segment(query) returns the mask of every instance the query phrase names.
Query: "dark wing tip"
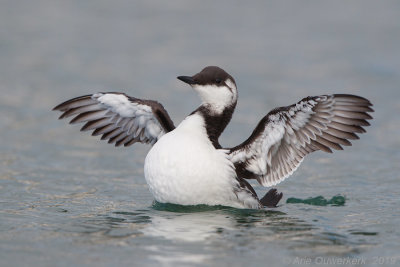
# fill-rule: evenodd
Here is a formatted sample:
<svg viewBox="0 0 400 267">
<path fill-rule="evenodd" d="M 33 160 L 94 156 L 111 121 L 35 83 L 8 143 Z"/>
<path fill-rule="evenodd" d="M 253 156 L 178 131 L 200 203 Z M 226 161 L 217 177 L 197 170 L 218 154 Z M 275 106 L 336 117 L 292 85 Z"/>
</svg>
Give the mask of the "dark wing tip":
<svg viewBox="0 0 400 267">
<path fill-rule="evenodd" d="M 67 102 L 64 102 L 52 108 L 52 111 L 64 111 L 66 110 L 65 105 L 69 103 L 66 103 L 70 101 L 65 101 Z"/>
<path fill-rule="evenodd" d="M 52 110 L 65 111 L 66 111 L 69 109 L 74 108 L 78 106 L 82 106 L 86 105 L 91 104 L 94 102 L 96 102 L 92 99 L 92 95 L 83 95 L 85 96 L 76 97 L 66 101 L 54 107 Z"/>
<path fill-rule="evenodd" d="M 339 99 L 345 101 L 361 103 L 365 104 L 369 106 L 372 106 L 372 103 L 367 99 L 363 97 L 357 95 L 347 94 L 334 94 L 333 96 L 337 99 Z"/>
</svg>

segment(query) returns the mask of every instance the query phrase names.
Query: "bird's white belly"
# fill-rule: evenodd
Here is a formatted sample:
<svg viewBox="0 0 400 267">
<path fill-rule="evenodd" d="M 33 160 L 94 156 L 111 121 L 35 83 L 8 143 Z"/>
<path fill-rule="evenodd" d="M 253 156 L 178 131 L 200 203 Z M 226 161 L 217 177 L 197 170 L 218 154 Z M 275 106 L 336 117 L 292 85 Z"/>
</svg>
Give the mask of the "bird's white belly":
<svg viewBox="0 0 400 267">
<path fill-rule="evenodd" d="M 237 181 L 235 178 L 235 172 L 232 164 L 223 150 L 216 150 L 205 136 L 201 134 L 194 135 L 178 129 L 163 136 L 152 148 L 149 152 L 145 161 L 145 177 L 151 191 L 157 201 L 164 203 L 172 203 L 186 205 L 206 204 L 211 205 L 226 205 L 239 207 L 243 207 L 238 201 L 234 190 L 237 186 Z"/>
</svg>

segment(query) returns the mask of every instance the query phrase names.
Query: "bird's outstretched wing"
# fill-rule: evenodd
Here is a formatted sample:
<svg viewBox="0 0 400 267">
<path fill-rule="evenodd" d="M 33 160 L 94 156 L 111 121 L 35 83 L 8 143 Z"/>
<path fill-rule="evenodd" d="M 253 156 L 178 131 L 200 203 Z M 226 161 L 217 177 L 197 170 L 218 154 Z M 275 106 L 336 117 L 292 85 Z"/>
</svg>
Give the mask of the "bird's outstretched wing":
<svg viewBox="0 0 400 267">
<path fill-rule="evenodd" d="M 280 183 L 294 172 L 307 154 L 319 150 L 331 153 L 331 149 L 342 150 L 342 146 L 351 146 L 350 140 L 359 139 L 356 133 L 365 133 L 363 126 L 369 126 L 368 120 L 373 118 L 367 113 L 374 111 L 369 107 L 373 105 L 366 99 L 358 96 L 342 94 L 336 94 L 304 98 L 295 105 L 274 109 L 261 120 L 251 135 L 245 142 L 238 146 L 230 149 L 231 160 L 235 166 L 239 176 L 249 179 L 257 179 L 262 186 L 270 186 Z"/>
<path fill-rule="evenodd" d="M 72 124 L 85 122 L 80 131 L 94 130 L 92 136 L 102 135 L 101 140 L 108 140 L 108 143 L 113 143 L 117 146 L 123 145 L 128 146 L 136 142 L 154 144 L 158 140 L 166 133 L 173 130 L 175 127 L 167 112 L 161 104 L 155 101 L 149 100 L 143 100 L 128 96 L 122 93 L 108 92 L 110 93 L 99 93 L 77 97 L 60 104 L 53 109 L 63 112 L 59 119 L 75 116 L 70 122 Z"/>
</svg>

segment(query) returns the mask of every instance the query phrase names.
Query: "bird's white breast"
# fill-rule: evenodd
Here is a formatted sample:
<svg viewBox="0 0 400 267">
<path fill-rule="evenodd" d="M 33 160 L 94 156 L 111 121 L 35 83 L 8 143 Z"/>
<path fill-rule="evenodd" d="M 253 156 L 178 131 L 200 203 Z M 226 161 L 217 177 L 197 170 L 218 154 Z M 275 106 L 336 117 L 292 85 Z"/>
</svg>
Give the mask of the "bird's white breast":
<svg viewBox="0 0 400 267">
<path fill-rule="evenodd" d="M 157 201 L 164 203 L 174 203 L 184 205 L 194 205 L 198 204 L 239 206 L 234 190 L 237 186 L 237 182 L 234 167 L 224 150 L 216 150 L 208 138 L 204 124 L 204 120 L 202 116 L 195 114 L 188 117 L 173 131 L 165 135 L 152 147 L 147 156 L 145 162 L 145 177 L 151 191 Z"/>
</svg>

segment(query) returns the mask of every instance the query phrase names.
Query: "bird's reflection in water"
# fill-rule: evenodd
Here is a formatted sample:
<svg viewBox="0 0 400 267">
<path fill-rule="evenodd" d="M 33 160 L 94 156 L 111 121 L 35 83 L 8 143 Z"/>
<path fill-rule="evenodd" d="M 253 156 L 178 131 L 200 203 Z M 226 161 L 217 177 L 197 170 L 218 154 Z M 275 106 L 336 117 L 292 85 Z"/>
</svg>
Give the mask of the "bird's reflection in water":
<svg viewBox="0 0 400 267">
<path fill-rule="evenodd" d="M 295 218 L 289 216 L 285 213 L 278 210 L 263 210 L 241 209 L 219 206 L 210 207 L 205 205 L 191 206 L 184 206 L 168 204 L 162 204 L 156 203 L 153 207 L 156 212 L 152 214 L 151 223 L 141 231 L 148 235 L 162 237 L 170 240 L 193 241 L 211 241 L 216 239 L 222 235 L 231 235 L 236 236 L 244 234 L 246 231 L 249 236 L 254 237 L 253 234 L 271 236 L 271 234 L 277 233 L 281 236 L 284 232 L 297 231 L 305 232 L 313 229 L 313 226 Z"/>
<path fill-rule="evenodd" d="M 162 237 L 169 240 L 188 241 L 188 242 L 203 241 L 209 240 L 219 234 L 219 229 L 234 229 L 235 225 L 229 216 L 226 215 L 226 208 L 220 206 L 212 207 L 204 205 L 192 206 L 186 206 L 167 204 L 162 204 L 156 203 L 153 207 L 158 212 L 153 214 L 152 223 L 142 230 L 146 235 Z"/>
<path fill-rule="evenodd" d="M 310 223 L 290 215 L 277 209 L 269 210 L 238 209 L 220 206 L 212 207 L 204 205 L 196 206 L 185 206 L 155 203 L 152 207 L 132 212 L 117 211 L 107 215 L 99 215 L 84 223 L 86 230 L 81 232 L 92 233 L 97 233 L 96 236 L 101 235 L 103 241 L 118 238 L 141 238 L 150 239 L 159 246 L 148 246 L 149 250 L 155 249 L 159 251 L 165 244 L 173 244 L 181 249 L 192 247 L 201 248 L 205 245 L 211 247 L 215 246 L 214 250 L 222 250 L 234 247 L 241 247 L 245 249 L 257 249 L 257 247 L 274 246 L 275 248 L 281 246 L 292 251 L 294 255 L 300 255 L 304 252 L 311 250 L 315 256 L 322 255 L 351 255 L 358 254 L 360 245 L 356 241 L 341 233 L 336 233 L 325 230 L 323 225 L 314 222 Z M 158 252 L 162 254 L 163 259 L 168 256 L 166 252 Z M 197 251 L 197 255 L 208 255 Z"/>
<path fill-rule="evenodd" d="M 139 210 L 132 212 L 116 211 L 106 215 L 102 214 L 95 215 L 91 217 L 80 218 L 75 225 L 75 230 L 80 232 L 89 233 L 101 232 L 106 236 L 112 237 L 117 232 L 123 228 L 136 229 L 145 235 L 162 237 L 169 240 L 192 241 L 203 241 L 219 235 L 223 232 L 232 232 L 240 230 L 242 233 L 246 231 L 259 231 L 265 234 L 279 234 L 280 238 L 289 237 L 295 235 L 303 234 L 316 228 L 310 224 L 296 218 L 289 216 L 285 213 L 278 210 L 261 210 L 241 209 L 219 206 L 210 207 L 205 205 L 191 206 L 185 206 L 169 204 L 162 204 L 156 203 L 151 208 Z M 138 231 L 134 231 L 136 236 Z M 126 236 L 129 237 L 128 231 Z"/>
</svg>

